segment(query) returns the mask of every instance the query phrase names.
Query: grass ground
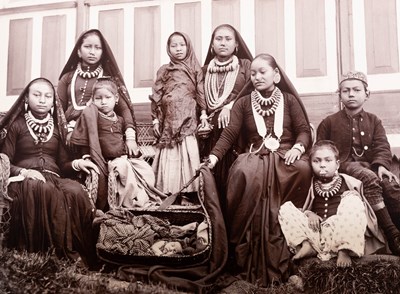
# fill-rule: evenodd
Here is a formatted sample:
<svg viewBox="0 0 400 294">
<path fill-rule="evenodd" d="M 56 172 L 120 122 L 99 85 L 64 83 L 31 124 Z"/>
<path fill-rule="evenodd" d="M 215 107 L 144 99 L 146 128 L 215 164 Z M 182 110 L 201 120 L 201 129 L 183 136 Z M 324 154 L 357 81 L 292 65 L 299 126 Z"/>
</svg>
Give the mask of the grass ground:
<svg viewBox="0 0 400 294">
<path fill-rule="evenodd" d="M 164 284 L 147 284 L 139 281 L 127 282 L 116 279 L 116 271 L 112 269 L 103 269 L 97 272 L 91 272 L 75 263 L 58 259 L 50 254 L 27 253 L 4 249 L 0 251 L 0 293 L 4 294 L 25 293 L 77 293 L 122 294 L 126 293 L 163 294 L 181 294 L 186 293 L 172 288 Z M 365 257 L 353 262 L 353 266 L 345 269 L 337 268 L 334 260 L 323 262 L 316 259 L 310 259 L 299 265 L 297 275 L 291 277 L 291 282 L 284 284 L 267 288 L 259 288 L 243 281 L 238 281 L 225 288 L 212 293 L 231 294 L 257 293 L 276 294 L 297 294 L 301 293 L 314 294 L 356 294 L 373 293 L 396 294 L 400 293 L 400 258 L 386 255 Z"/>
</svg>

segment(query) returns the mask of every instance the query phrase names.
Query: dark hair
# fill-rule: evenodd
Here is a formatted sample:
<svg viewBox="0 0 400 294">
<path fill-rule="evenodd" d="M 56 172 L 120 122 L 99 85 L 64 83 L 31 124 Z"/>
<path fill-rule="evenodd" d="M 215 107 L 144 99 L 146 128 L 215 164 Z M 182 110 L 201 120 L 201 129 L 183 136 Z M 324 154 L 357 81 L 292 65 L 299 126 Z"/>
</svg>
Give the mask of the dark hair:
<svg viewBox="0 0 400 294">
<path fill-rule="evenodd" d="M 104 76 L 106 77 L 99 77 L 97 80 L 94 84 L 92 90 L 92 100 L 93 98 L 95 93 L 98 89 L 105 88 L 111 92 L 116 96 L 118 95 L 118 88 L 115 82 L 111 77 L 108 77 Z"/>
<path fill-rule="evenodd" d="M 171 34 L 168 39 L 167 44 L 168 48 L 170 46 L 171 40 L 173 36 L 181 36 L 184 40 L 186 45 L 187 45 L 187 41 L 184 35 L 179 32 L 175 32 Z"/>
<path fill-rule="evenodd" d="M 278 68 L 278 67 L 277 63 L 275 59 L 272 55 L 266 53 L 263 53 L 259 54 L 253 59 L 252 64 L 255 60 L 260 59 L 267 61 L 270 66 L 274 69 Z"/>
<path fill-rule="evenodd" d="M 231 25 L 227 24 L 222 24 L 218 26 L 214 29 L 214 30 L 212 34 L 212 40 L 214 40 L 216 32 L 221 29 L 228 29 L 233 32 L 235 39 L 236 43 L 238 39 L 238 37 L 236 31 Z"/>
<path fill-rule="evenodd" d="M 101 42 L 101 43 L 103 47 L 103 42 L 101 37 L 99 33 L 96 31 L 90 31 L 86 33 L 85 33 L 80 40 L 79 48 L 81 47 L 85 39 L 92 35 L 98 36 Z"/>
<path fill-rule="evenodd" d="M 312 146 L 309 157 L 311 161 L 316 151 L 325 148 L 331 150 L 334 154 L 336 160 L 340 159 L 339 158 L 339 151 L 334 142 L 330 140 L 319 140 Z"/>
</svg>

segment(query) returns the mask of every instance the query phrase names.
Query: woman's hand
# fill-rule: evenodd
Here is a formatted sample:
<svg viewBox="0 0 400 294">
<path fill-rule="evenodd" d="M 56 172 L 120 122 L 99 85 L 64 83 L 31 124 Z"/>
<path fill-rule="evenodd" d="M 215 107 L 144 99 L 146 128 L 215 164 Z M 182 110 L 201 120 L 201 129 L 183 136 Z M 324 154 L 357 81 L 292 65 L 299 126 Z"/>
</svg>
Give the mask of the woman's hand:
<svg viewBox="0 0 400 294">
<path fill-rule="evenodd" d="M 128 153 L 128 157 L 138 157 L 140 153 L 140 150 L 137 144 L 136 140 L 126 140 L 126 144 Z"/>
<path fill-rule="evenodd" d="M 213 169 L 218 161 L 218 157 L 212 154 L 210 154 L 208 160 L 204 163 L 211 169 Z"/>
<path fill-rule="evenodd" d="M 391 180 L 395 180 L 397 184 L 400 184 L 399 181 L 398 177 L 388 170 L 383 166 L 380 165 L 378 168 L 378 176 L 382 182 L 384 176 L 388 177 L 390 183 L 391 182 L 393 181 Z"/>
<path fill-rule="evenodd" d="M 293 148 L 289 150 L 288 150 L 285 155 L 284 160 L 285 158 L 285 164 L 288 165 L 292 164 L 293 163 L 297 160 L 299 160 L 302 154 L 302 152 L 300 150 Z"/>
<path fill-rule="evenodd" d="M 26 178 L 28 178 L 41 181 L 44 182 L 46 182 L 46 180 L 43 175 L 43 174 L 36 170 L 30 169 L 23 169 L 22 171 L 21 169 L 20 175 Z"/>
<path fill-rule="evenodd" d="M 311 211 L 307 211 L 306 215 L 308 218 L 308 224 L 311 229 L 315 232 L 318 232 L 320 229 L 320 224 L 322 220 L 322 218 L 313 212 Z"/>
<path fill-rule="evenodd" d="M 159 123 L 154 123 L 153 127 L 153 131 L 154 135 L 156 138 L 160 138 L 161 136 L 160 130 L 160 126 Z"/>
<path fill-rule="evenodd" d="M 90 170 L 94 170 L 96 173 L 100 174 L 99 170 L 96 164 L 91 161 L 92 160 L 84 159 L 75 159 L 72 164 L 75 169 L 84 171 L 85 173 L 90 174 Z"/>
<path fill-rule="evenodd" d="M 218 120 L 218 128 L 225 128 L 229 125 L 230 119 L 230 110 L 226 108 L 222 108 L 222 109 L 219 115 Z"/>
</svg>

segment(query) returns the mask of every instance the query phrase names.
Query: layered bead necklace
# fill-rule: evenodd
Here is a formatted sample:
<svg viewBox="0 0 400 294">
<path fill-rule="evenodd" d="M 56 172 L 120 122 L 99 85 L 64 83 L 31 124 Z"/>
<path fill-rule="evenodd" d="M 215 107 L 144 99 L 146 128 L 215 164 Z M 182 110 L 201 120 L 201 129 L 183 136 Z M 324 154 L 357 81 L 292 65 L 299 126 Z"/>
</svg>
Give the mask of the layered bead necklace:
<svg viewBox="0 0 400 294">
<path fill-rule="evenodd" d="M 239 61 L 235 54 L 232 58 L 225 62 L 220 62 L 215 58 L 211 60 L 208 66 L 205 79 L 205 94 L 208 107 L 212 110 L 214 110 L 221 106 L 231 93 L 234 87 L 239 70 Z M 224 74 L 221 81 L 219 81 L 219 74 Z M 222 87 L 223 89 L 221 95 L 220 94 Z"/>
<path fill-rule="evenodd" d="M 101 64 L 99 64 L 97 68 L 93 71 L 90 71 L 90 66 L 89 68 L 88 66 L 86 71 L 82 70 L 82 67 L 80 62 L 79 62 L 73 76 L 71 83 L 71 98 L 73 106 L 75 110 L 82 110 L 87 106 L 85 105 L 81 105 L 84 99 L 88 83 L 89 80 L 96 77 L 101 77 L 103 73 L 103 69 Z M 75 95 L 75 89 L 76 79 L 78 75 L 84 79 L 85 79 L 85 82 L 83 87 L 81 87 L 82 93 L 78 103 L 77 102 Z"/>
<path fill-rule="evenodd" d="M 341 187 L 342 183 L 342 177 L 338 176 L 337 176 L 329 183 L 323 183 L 319 180 L 314 181 L 314 188 L 317 194 L 322 197 L 327 198 L 331 197 L 337 194 L 339 191 Z"/>
<path fill-rule="evenodd" d="M 282 94 L 279 88 L 277 87 L 276 86 L 270 97 L 269 98 L 265 98 L 260 95 L 258 91 L 252 91 L 251 96 L 252 104 L 257 113 L 264 117 L 265 116 L 269 116 L 275 113 L 276 110 L 278 106 L 282 96 Z M 263 111 L 262 106 L 269 106 L 269 108 L 264 110 Z"/>
<path fill-rule="evenodd" d="M 34 140 L 36 146 L 39 142 L 43 143 L 49 141 L 53 134 L 54 130 L 54 124 L 53 117 L 52 117 L 49 112 L 48 114 L 45 118 L 40 120 L 36 118 L 32 115 L 31 111 L 29 111 L 24 115 L 26 122 L 26 124 L 31 135 Z"/>
</svg>

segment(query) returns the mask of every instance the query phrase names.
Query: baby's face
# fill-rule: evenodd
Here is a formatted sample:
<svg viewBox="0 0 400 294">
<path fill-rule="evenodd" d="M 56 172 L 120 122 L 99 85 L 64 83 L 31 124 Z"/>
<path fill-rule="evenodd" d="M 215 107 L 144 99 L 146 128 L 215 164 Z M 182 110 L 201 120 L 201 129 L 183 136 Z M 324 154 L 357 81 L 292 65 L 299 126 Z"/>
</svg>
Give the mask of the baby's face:
<svg viewBox="0 0 400 294">
<path fill-rule="evenodd" d="M 165 245 L 164 249 L 166 253 L 168 253 L 167 252 L 171 254 L 176 253 L 182 252 L 183 249 L 182 248 L 181 244 L 178 242 L 169 242 Z"/>
</svg>

